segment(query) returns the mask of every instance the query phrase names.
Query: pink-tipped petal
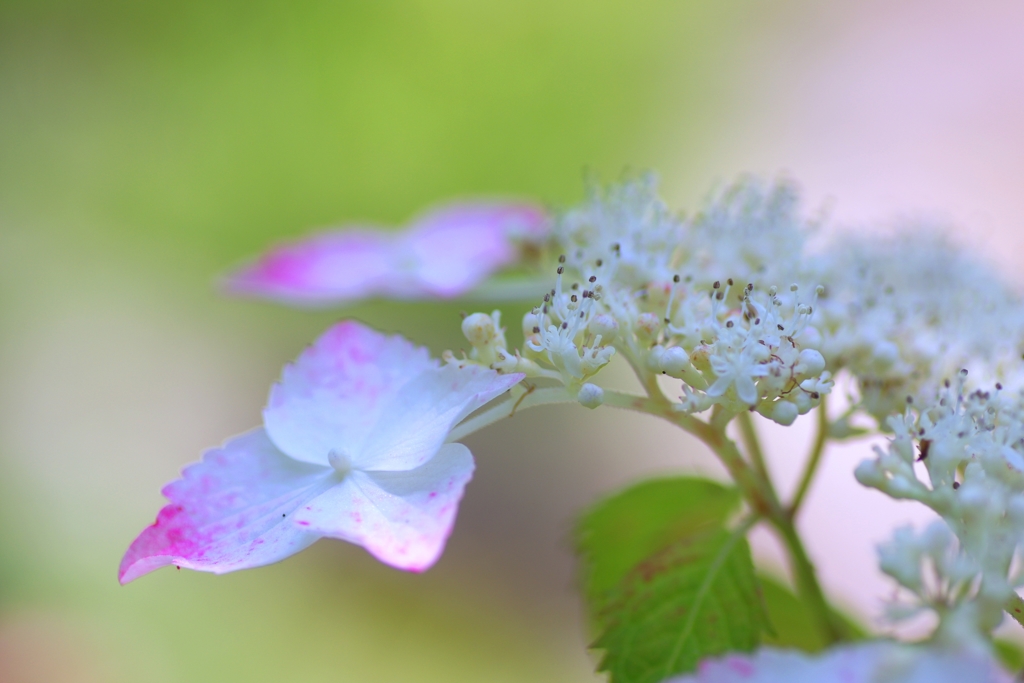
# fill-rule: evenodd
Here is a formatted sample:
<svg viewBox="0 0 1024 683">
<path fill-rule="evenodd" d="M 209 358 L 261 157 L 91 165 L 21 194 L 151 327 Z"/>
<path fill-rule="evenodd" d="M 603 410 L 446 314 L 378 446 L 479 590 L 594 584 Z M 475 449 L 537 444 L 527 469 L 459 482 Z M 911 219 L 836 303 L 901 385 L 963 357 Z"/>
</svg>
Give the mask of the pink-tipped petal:
<svg viewBox="0 0 1024 683">
<path fill-rule="evenodd" d="M 914 646 L 885 641 L 878 641 L 836 647 L 816 656 L 800 652 L 764 648 L 751 655 L 728 655 L 722 658 L 702 661 L 696 673 L 669 679 L 664 683 L 963 683 L 1010 683 L 1011 679 L 992 659 L 968 652 L 955 652 L 932 647 Z"/>
<path fill-rule="evenodd" d="M 340 484 L 307 503 L 296 512 L 295 521 L 320 535 L 341 539 L 363 546 L 381 561 L 403 570 L 424 571 L 437 561 L 451 532 L 460 499 L 474 469 L 472 455 L 463 444 L 446 444 L 426 463 L 419 468 L 397 472 L 352 471 Z"/>
<path fill-rule="evenodd" d="M 535 206 L 513 203 L 464 203 L 450 205 L 427 214 L 403 232 L 392 233 L 353 229 L 324 232 L 296 242 L 275 247 L 255 262 L 241 268 L 226 278 L 225 287 L 231 293 L 271 299 L 297 306 L 324 306 L 377 296 L 401 299 L 448 298 L 463 294 L 501 268 L 514 263 L 518 255 L 518 243 L 537 242 L 545 237 L 548 223 L 544 214 Z"/>
<path fill-rule="evenodd" d="M 437 366 L 425 348 L 417 347 L 400 336 L 387 336 L 353 321 L 345 321 L 330 328 L 292 364 L 285 367 L 281 382 L 273 387 L 264 414 L 265 427 L 271 439 L 282 451 L 299 460 L 327 466 L 330 451 L 343 451 L 346 458 L 360 451 L 381 418 L 385 408 L 411 379 Z M 385 425 L 388 430 L 398 428 Z"/>
<path fill-rule="evenodd" d="M 467 204 L 452 205 L 428 214 L 418 221 L 404 238 L 418 281 L 425 291 L 443 298 L 451 298 L 465 293 L 502 268 L 514 263 L 518 256 L 517 241 L 535 241 L 541 238 L 547 223 L 544 214 L 534 206 L 522 204 Z"/>
<path fill-rule="evenodd" d="M 293 522 L 293 512 L 337 483 L 338 477 L 334 470 L 299 462 L 281 453 L 270 441 L 261 428 L 230 440 L 221 448 L 208 451 L 202 461 L 186 468 L 181 478 L 165 487 L 163 493 L 170 502 L 159 513 L 155 523 L 143 531 L 130 546 L 120 565 L 119 580 L 124 584 L 160 567 L 170 565 L 217 573 L 221 573 L 274 563 L 313 544 L 319 536 Z"/>
<path fill-rule="evenodd" d="M 462 367 L 449 364 L 424 372 L 401 387 L 382 410 L 380 420 L 361 449 L 353 452 L 353 467 L 365 470 L 409 470 L 420 466 L 433 456 L 445 441 L 450 430 L 467 415 L 509 390 L 525 377 L 522 373 L 503 375 L 489 369 L 474 365 Z"/>
<path fill-rule="evenodd" d="M 397 235 L 356 229 L 320 233 L 298 242 L 276 246 L 254 263 L 240 269 L 227 277 L 225 284 L 228 292 L 271 299 L 298 306 L 323 306 L 388 293 L 412 292 L 415 288 L 410 273 L 403 273 L 395 258 L 401 249 Z"/>
</svg>

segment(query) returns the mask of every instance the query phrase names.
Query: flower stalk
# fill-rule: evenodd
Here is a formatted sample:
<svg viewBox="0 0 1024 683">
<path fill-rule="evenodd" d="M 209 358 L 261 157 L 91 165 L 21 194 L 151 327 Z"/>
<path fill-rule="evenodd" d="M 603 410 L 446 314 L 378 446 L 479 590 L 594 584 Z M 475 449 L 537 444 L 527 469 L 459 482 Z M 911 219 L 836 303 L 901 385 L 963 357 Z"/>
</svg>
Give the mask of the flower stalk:
<svg viewBox="0 0 1024 683">
<path fill-rule="evenodd" d="M 827 414 L 826 401 L 824 397 L 817 411 L 817 428 L 815 438 L 807 462 L 796 491 L 788 508 L 788 515 L 792 520 L 796 515 L 808 491 L 819 466 L 827 443 L 830 423 Z"/>
</svg>

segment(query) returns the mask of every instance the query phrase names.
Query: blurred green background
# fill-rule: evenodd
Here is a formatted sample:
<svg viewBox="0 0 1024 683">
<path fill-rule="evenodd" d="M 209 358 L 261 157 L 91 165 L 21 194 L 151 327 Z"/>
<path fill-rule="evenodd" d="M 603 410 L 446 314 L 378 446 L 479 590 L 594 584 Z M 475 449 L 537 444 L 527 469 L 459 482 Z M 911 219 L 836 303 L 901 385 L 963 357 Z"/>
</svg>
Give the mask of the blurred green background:
<svg viewBox="0 0 1024 683">
<path fill-rule="evenodd" d="M 713 469 L 689 443 L 664 426 L 613 413 L 584 422 L 579 407 L 523 414 L 467 440 L 479 463 L 445 556 L 428 574 L 407 575 L 378 564 L 360 548 L 328 541 L 272 567 L 218 577 L 166 569 L 120 588 L 115 571 L 124 549 L 163 504 L 158 489 L 205 449 L 256 425 L 268 389 L 286 363 L 335 319 L 351 316 L 441 349 L 460 346 L 458 304 L 432 306 L 375 302 L 317 314 L 221 297 L 214 286 L 221 273 L 272 244 L 319 227 L 355 222 L 399 225 L 427 205 L 461 196 L 524 196 L 557 208 L 579 199 L 587 173 L 613 180 L 629 170 L 658 169 L 670 202 L 687 208 L 712 185 L 742 172 L 790 172 L 804 185 L 812 212 L 825 203 L 840 222 L 872 221 L 917 210 L 950 219 L 962 244 L 986 250 L 1019 286 L 1024 248 L 1024 78 L 1023 6 L 1016 0 L 829 3 L 737 0 L 333 2 L 56 0 L 0 1 L 0 683 L 159 682 L 594 681 L 568 540 L 573 515 L 596 496 L 648 474 Z M 856 485 L 849 472 L 865 451 L 859 446 L 829 454 L 800 521 L 827 588 L 863 618 L 878 614 L 891 585 L 877 573 L 872 547 L 898 523 L 925 521 L 918 508 L 888 501 Z M 795 430 L 767 431 L 770 464 L 786 490 L 799 469 L 792 442 L 811 438 L 799 421 Z M 754 548 L 767 566 L 780 563 L 772 539 L 755 534 Z"/>
<path fill-rule="evenodd" d="M 487 435 L 470 442 L 482 461 L 445 559 L 425 576 L 404 575 L 374 562 L 361 549 L 328 542 L 274 567 L 222 577 L 164 570 L 125 588 L 114 576 L 121 553 L 162 504 L 158 488 L 204 449 L 258 423 L 261 405 L 281 366 L 337 317 L 352 315 L 441 349 L 459 344 L 457 306 L 367 304 L 341 311 L 310 313 L 220 298 L 213 283 L 222 272 L 271 243 L 318 227 L 355 221 L 398 224 L 430 203 L 468 195 L 520 196 L 557 207 L 580 197 L 587 172 L 613 179 L 630 168 L 697 169 L 716 128 L 712 94 L 734 66 L 730 53 L 748 25 L 740 3 L 642 2 L 277 2 L 220 0 L 178 3 L 44 0 L 0 3 L 0 677 L 4 681 L 592 681 L 566 539 L 571 511 L 603 485 L 597 466 L 568 434 L 541 440 L 551 447 L 487 470 Z M 554 426 L 542 418 L 527 418 L 516 430 L 541 430 Z M 680 148 L 694 153 L 680 164 Z"/>
</svg>

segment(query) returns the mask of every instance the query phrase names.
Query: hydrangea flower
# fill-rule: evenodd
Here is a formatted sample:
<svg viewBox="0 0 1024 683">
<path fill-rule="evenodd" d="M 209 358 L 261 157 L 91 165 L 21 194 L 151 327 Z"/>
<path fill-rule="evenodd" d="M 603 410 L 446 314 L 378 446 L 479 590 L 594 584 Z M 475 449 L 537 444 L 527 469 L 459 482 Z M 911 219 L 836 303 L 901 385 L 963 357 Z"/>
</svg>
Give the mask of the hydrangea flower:
<svg viewBox="0 0 1024 683">
<path fill-rule="evenodd" d="M 524 346 L 521 354 L 510 355 L 495 367 L 557 378 L 575 390 L 606 366 L 614 353 L 622 356 L 651 388 L 650 375 L 662 374 L 682 381 L 677 410 L 697 414 L 717 404 L 735 413 L 753 409 L 784 425 L 815 408 L 833 387 L 832 374 L 820 350 L 821 334 L 810 322 L 823 287 L 808 283 L 813 271 L 797 269 L 810 226 L 797 215 L 793 187 L 742 181 L 713 197 L 703 212 L 688 220 L 676 215 L 658 198 L 653 175 L 604 190 L 593 188 L 584 204 L 555 219 L 550 237 L 551 251 L 558 254 L 554 286 L 523 320 Z"/>
<path fill-rule="evenodd" d="M 948 526 L 947 532 L 930 531 L 914 543 L 912 535 L 904 531 L 896 543 L 882 548 L 882 568 L 916 596 L 919 603 L 941 612 L 966 604 L 967 609 L 959 617 L 960 641 L 970 636 L 971 620 L 975 631 L 984 635 L 998 624 L 1007 600 L 1015 596 L 1014 589 L 1024 583 L 1014 561 L 1024 543 L 1024 395 L 1006 391 L 998 384 L 993 391 L 964 392 L 967 373 L 962 370 L 955 382 L 948 382 L 930 403 L 915 401 L 908 405 L 903 415 L 892 416 L 887 423 L 894 436 L 886 448 L 876 448 L 876 457 L 862 462 L 854 472 L 859 482 L 897 499 L 914 499 L 936 511 Z M 922 585 L 916 574 L 921 558 L 927 556 L 933 571 L 949 586 L 961 585 L 970 587 L 952 592 Z M 936 539 L 956 536 L 958 542 L 955 554 Z"/>
<path fill-rule="evenodd" d="M 770 183 L 747 176 L 711 194 L 698 212 L 686 221 L 682 241 L 682 255 L 678 268 L 699 283 L 706 285 L 715 280 L 733 278 L 738 282 L 757 282 L 781 285 L 795 280 L 805 285 L 817 284 L 820 280 L 807 273 L 806 243 L 814 228 L 813 224 L 802 218 L 799 212 L 799 197 L 795 185 L 785 181 Z"/>
<path fill-rule="evenodd" d="M 801 652 L 764 648 L 752 655 L 732 655 L 702 662 L 696 674 L 671 678 L 664 683 L 963 683 L 1010 683 L 1011 677 L 988 659 L 962 651 L 940 650 L 932 647 L 910 646 L 883 641 L 834 648 L 820 655 L 809 655 Z"/>
<path fill-rule="evenodd" d="M 932 636 L 932 642 L 954 648 L 966 648 L 985 654 L 990 649 L 989 633 L 1000 624 L 1005 603 L 1013 589 L 1007 585 L 1005 567 L 993 567 L 989 557 L 982 558 L 983 564 L 968 554 L 945 522 L 936 520 L 919 534 L 907 525 L 895 530 L 892 540 L 877 547 L 880 569 L 895 580 L 901 587 L 886 606 L 886 616 L 894 622 L 912 618 L 927 611 L 933 611 L 939 622 Z"/>
<path fill-rule="evenodd" d="M 552 236 L 564 251 L 566 267 L 579 273 L 584 279 L 597 274 L 605 283 L 614 282 L 624 288 L 642 288 L 653 282 L 668 282 L 673 274 L 672 265 L 684 234 L 682 222 L 657 195 L 657 180 L 652 174 L 629 182 L 604 189 L 592 185 L 584 203 L 560 216 L 553 226 Z"/>
<path fill-rule="evenodd" d="M 301 550 L 323 536 L 360 544 L 380 560 L 403 570 L 423 571 L 437 561 L 452 527 L 458 504 L 474 469 L 473 458 L 464 444 L 446 442 L 450 430 L 470 413 L 512 388 L 524 375 L 503 375 L 475 364 L 438 364 L 425 350 L 398 336 L 386 336 L 349 320 L 333 327 L 283 372 L 282 381 L 273 388 L 264 415 L 264 427 L 236 437 L 184 470 L 182 478 L 162 490 L 169 502 L 129 548 L 120 566 L 119 579 L 123 584 L 166 564 L 218 573 L 270 564 Z"/>
<path fill-rule="evenodd" d="M 404 231 L 393 233 L 355 228 L 321 232 L 302 241 L 275 247 L 255 262 L 240 269 L 227 278 L 226 287 L 232 293 L 271 299 L 298 306 L 324 306 L 374 296 L 383 296 L 399 299 L 452 298 L 466 293 L 496 271 L 517 261 L 522 243 L 537 243 L 545 237 L 547 220 L 542 211 L 532 205 L 507 203 L 462 203 L 448 206 L 426 214 Z"/>
<path fill-rule="evenodd" d="M 960 368 L 969 367 L 974 379 L 988 385 L 998 381 L 1019 389 L 1019 363 L 1024 342 L 1024 308 L 1020 296 L 1000 278 L 998 272 L 969 252 L 939 235 L 921 228 L 893 238 L 848 236 L 835 240 L 814 262 L 828 291 L 819 306 L 823 353 L 834 365 L 848 369 L 858 380 L 862 406 L 882 424 L 889 415 L 900 412 L 906 395 L 928 401 L 944 380 L 954 377 Z"/>
<path fill-rule="evenodd" d="M 586 407 L 628 409 L 666 419 L 705 442 L 728 470 L 748 505 L 736 534 L 765 521 L 777 530 L 791 560 L 793 585 L 828 643 L 841 643 L 853 633 L 837 624 L 793 523 L 828 442 L 868 432 L 851 420 L 871 415 L 892 440 L 856 469 L 857 480 L 895 498 L 923 502 L 943 519 L 921 534 L 903 528 L 880 550 L 880 567 L 901 586 L 887 613 L 893 620 L 933 611 L 938 624 L 926 644 L 860 643 L 813 656 L 771 649 L 702 662 L 697 672 L 671 678 L 672 683 L 800 682 L 846 683 L 1008 681 L 992 660 L 992 632 L 1007 611 L 1024 625 L 1024 600 L 1015 593 L 1024 583 L 1024 374 L 1020 373 L 1024 320 L 1019 296 L 983 266 L 942 240 L 919 235 L 892 240 L 857 235 L 814 245 L 814 223 L 800 216 L 794 187 L 746 179 L 712 195 L 699 213 L 689 217 L 672 212 L 658 196 L 652 175 L 606 189 L 594 188 L 584 203 L 550 222 L 532 206 L 459 204 L 428 215 L 400 233 L 341 230 L 277 248 L 229 278 L 232 291 L 303 305 L 322 305 L 371 296 L 407 299 L 447 298 L 466 294 L 499 269 L 519 262 L 532 279 L 491 282 L 474 293 L 509 300 L 525 296 L 524 282 L 541 301 L 522 320 L 522 345 L 509 345 L 500 311 L 465 313 L 461 326 L 470 350 L 444 352 L 442 364 L 400 337 L 388 337 L 351 322 L 337 325 L 284 371 L 264 413 L 264 426 L 211 451 L 163 491 L 170 502 L 128 550 L 120 570 L 123 583 L 168 563 L 218 573 L 274 562 L 326 536 L 354 542 L 394 567 L 420 572 L 436 561 L 451 530 L 459 500 L 473 472 L 473 458 L 457 439 L 522 409 L 574 400 Z M 795 494 L 787 501 L 777 494 L 750 412 L 787 426 L 817 407 L 817 431 Z M 616 356 L 635 372 L 642 394 L 599 387 L 597 376 Z M 837 375 L 856 386 L 848 409 L 835 417 L 825 408 Z M 680 640 L 655 668 L 645 652 L 636 662 L 662 676 L 679 669 Z M 632 649 L 605 638 L 609 658 L 634 658 Z M 511 399 L 466 417 L 528 377 Z M 644 561 L 643 580 L 672 568 Z M 719 648 L 701 649 L 688 665 Z M 992 390 L 975 390 L 978 375 Z M 755 582 L 754 565 L 742 569 Z M 638 612 L 626 604 L 623 619 Z"/>
</svg>

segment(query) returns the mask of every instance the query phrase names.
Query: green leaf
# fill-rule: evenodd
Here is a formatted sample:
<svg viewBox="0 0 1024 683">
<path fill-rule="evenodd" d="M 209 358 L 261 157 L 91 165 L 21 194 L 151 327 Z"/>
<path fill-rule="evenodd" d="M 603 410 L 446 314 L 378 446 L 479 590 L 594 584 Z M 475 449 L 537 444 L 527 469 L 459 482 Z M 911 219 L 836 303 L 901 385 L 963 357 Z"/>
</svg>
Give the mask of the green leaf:
<svg viewBox="0 0 1024 683">
<path fill-rule="evenodd" d="M 694 670 L 702 658 L 729 652 L 754 650 L 767 620 L 762 605 L 748 545 L 742 529 L 732 532 L 721 530 L 681 539 L 636 566 L 618 585 L 598 617 L 605 629 L 595 645 L 606 650 L 599 670 L 609 671 L 612 683 L 657 683 L 672 675 Z"/>
<path fill-rule="evenodd" d="M 815 620 L 803 601 L 788 588 L 773 578 L 760 575 L 759 582 L 764 603 L 774 632 L 765 634 L 762 638 L 762 644 L 780 647 L 796 648 L 808 652 L 818 652 L 824 650 L 828 645 L 816 625 Z M 856 640 L 866 638 L 866 632 L 864 628 L 840 612 L 833 610 L 838 619 L 846 626 L 846 633 Z"/>
<path fill-rule="evenodd" d="M 741 498 L 736 490 L 705 479 L 678 477 L 645 481 L 599 503 L 584 515 L 577 526 L 576 537 L 577 550 L 583 560 L 584 590 L 593 607 L 602 601 L 602 596 L 613 587 L 637 564 L 676 540 L 709 528 L 721 528 L 729 515 L 738 508 Z"/>
<path fill-rule="evenodd" d="M 1024 666 L 1024 651 L 1019 644 L 1003 638 L 996 638 L 993 643 L 995 649 L 996 655 L 1005 668 L 1011 671 L 1020 671 Z"/>
<path fill-rule="evenodd" d="M 674 478 L 644 482 L 602 502 L 589 511 L 578 524 L 576 538 L 583 565 L 583 586 L 599 635 L 594 646 L 606 650 L 599 670 L 610 672 L 611 683 L 656 683 L 671 675 L 691 671 L 705 657 L 732 651 L 749 651 L 756 647 L 762 630 L 769 628 L 744 530 L 728 531 L 725 523 L 741 502 L 738 491 L 704 479 Z"/>
</svg>

